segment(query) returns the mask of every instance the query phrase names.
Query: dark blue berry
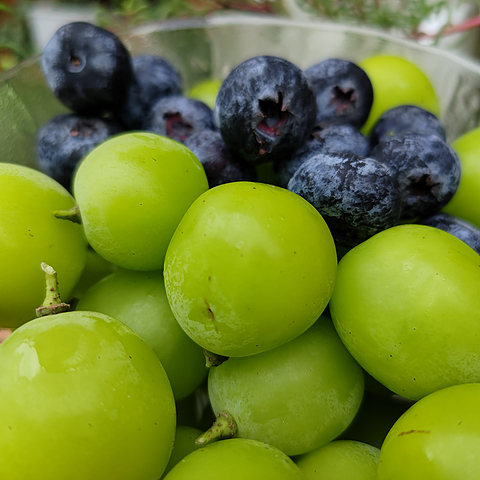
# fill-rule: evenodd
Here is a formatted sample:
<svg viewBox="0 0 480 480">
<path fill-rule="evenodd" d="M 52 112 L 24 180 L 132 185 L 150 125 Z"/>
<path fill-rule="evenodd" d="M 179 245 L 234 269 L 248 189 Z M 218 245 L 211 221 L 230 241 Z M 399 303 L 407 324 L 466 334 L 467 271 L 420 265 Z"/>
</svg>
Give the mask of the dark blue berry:
<svg viewBox="0 0 480 480">
<path fill-rule="evenodd" d="M 370 142 L 370 148 L 374 148 L 378 143 L 394 135 L 402 133 L 421 133 L 425 134 L 436 135 L 444 141 L 446 141 L 446 136 L 445 131 L 439 119 L 433 114 L 420 107 L 412 105 L 402 105 L 393 108 L 382 114 L 374 126 L 369 136 Z"/>
<path fill-rule="evenodd" d="M 343 246 L 353 246 L 379 232 L 396 224 L 400 216 L 401 200 L 397 180 L 392 172 L 387 166 L 372 158 L 358 156 L 354 154 L 324 153 L 312 157 L 300 166 L 288 183 L 288 189 L 310 202 L 321 214 L 329 227 L 336 242 Z"/>
<path fill-rule="evenodd" d="M 370 112 L 373 101 L 373 89 L 370 79 L 363 69 L 351 61 L 340 59 L 330 58 L 305 69 L 305 74 L 312 86 L 316 96 L 317 110 L 317 124 L 322 127 L 332 123 L 349 123 L 360 129 L 366 121 Z"/>
<path fill-rule="evenodd" d="M 179 95 L 173 95 L 159 99 L 152 107 L 150 113 L 143 126 L 143 129 L 155 133 L 169 137 L 183 143 L 187 138 L 195 133 L 205 130 L 215 130 L 212 110 L 204 102 Z"/>
<path fill-rule="evenodd" d="M 210 188 L 221 184 L 238 181 L 257 181 L 257 173 L 254 165 L 246 162 L 242 159 L 235 156 L 228 148 L 218 131 L 206 130 L 192 135 L 183 142 L 195 155 L 200 161 L 204 167 Z"/>
<path fill-rule="evenodd" d="M 361 132 L 358 128 L 350 124 L 330 124 L 323 128 L 316 128 L 313 132 L 313 137 L 324 144 L 325 151 L 341 153 L 353 153 L 359 156 L 367 156 L 369 152 L 369 141 Z"/>
<path fill-rule="evenodd" d="M 129 85 L 133 77 L 130 56 L 124 45 L 116 35 L 104 29 L 85 22 L 74 22 L 60 27 L 47 43 L 42 56 L 42 67 L 46 80 L 53 92 L 60 101 L 76 113 L 88 115 L 100 115 L 117 112 L 122 105 Z"/>
<path fill-rule="evenodd" d="M 434 214 L 444 207 L 457 191 L 460 179 L 461 167 L 458 157 L 453 149 L 437 136 L 418 133 L 403 133 L 388 138 L 377 145 L 370 154 L 391 168 L 398 180 L 402 197 L 402 211 L 401 218 L 407 220 L 426 217 Z"/>
<path fill-rule="evenodd" d="M 94 147 L 106 140 L 111 136 L 122 131 L 121 125 L 111 120 L 99 117 L 81 116 L 74 114 L 65 114 L 54 117 L 38 130 L 36 148 L 39 168 L 45 173 L 63 185 L 67 190 L 71 190 L 71 179 L 77 165 Z"/>
<path fill-rule="evenodd" d="M 258 56 L 245 61 L 232 70 L 219 88 L 215 109 L 216 122 L 223 137 L 229 148 L 247 161 L 256 165 L 272 161 L 285 156 L 289 156 L 307 140 L 314 126 L 316 114 L 315 96 L 302 70 L 287 60 L 272 56 Z"/>
<path fill-rule="evenodd" d="M 132 58 L 133 75 L 133 79 L 127 91 L 126 98 L 120 117 L 122 123 L 126 129 L 141 129 L 152 105 L 161 98 L 172 95 L 181 95 L 183 91 L 183 82 L 180 74 L 173 65 L 161 57 L 153 55 L 139 55 Z"/>
<path fill-rule="evenodd" d="M 480 255 L 480 230 L 472 224 L 452 215 L 441 212 L 424 219 L 420 222 L 421 224 L 437 228 L 451 234 L 461 240 L 468 245 Z"/>
</svg>

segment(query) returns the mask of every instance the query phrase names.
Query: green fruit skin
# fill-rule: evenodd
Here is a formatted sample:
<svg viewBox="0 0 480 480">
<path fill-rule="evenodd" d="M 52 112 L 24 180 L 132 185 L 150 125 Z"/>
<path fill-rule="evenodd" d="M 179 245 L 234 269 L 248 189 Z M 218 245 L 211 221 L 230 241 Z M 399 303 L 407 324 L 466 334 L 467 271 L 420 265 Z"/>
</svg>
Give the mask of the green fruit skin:
<svg viewBox="0 0 480 480">
<path fill-rule="evenodd" d="M 185 457 L 166 475 L 165 480 L 208 480 L 217 479 L 240 480 L 306 480 L 305 476 L 290 458 L 281 451 L 270 445 L 250 439 L 235 438 L 216 442 L 196 450 Z"/>
<path fill-rule="evenodd" d="M 239 437 L 249 438 L 265 442 L 278 448 L 290 456 L 309 452 L 333 440 L 349 426 L 359 409 L 364 391 L 363 372 L 342 344 L 328 318 L 322 316 L 312 327 L 295 339 L 274 349 L 250 357 L 232 358 L 210 370 L 208 386 L 210 400 L 215 413 L 228 412 L 236 422 Z"/>
<path fill-rule="evenodd" d="M 194 202 L 180 223 L 173 237 L 166 255 L 164 273 L 167 296 L 175 316 L 182 327 L 193 340 L 207 350 L 226 356 L 245 356 L 262 352 L 286 342 L 299 335 L 314 323 L 326 307 L 333 290 L 337 265 L 335 247 L 330 231 L 320 214 L 307 202 L 296 194 L 275 186 L 249 182 L 233 182 L 210 189 Z"/>
<path fill-rule="evenodd" d="M 480 411 L 478 407 L 480 403 L 480 384 L 463 384 L 442 389 L 425 397 L 412 406 L 395 424 L 390 431 L 381 449 L 378 467 L 378 480 L 403 480 L 407 478 L 413 480 L 477 480 L 480 476 Z"/>
<path fill-rule="evenodd" d="M 209 187 L 204 169 L 192 152 L 181 144 L 167 137 L 145 132 L 130 132 L 110 138 L 91 151 L 77 169 L 74 180 L 75 197 L 79 206 L 87 238 L 92 247 L 104 258 L 114 264 L 131 270 L 162 270 L 168 244 L 180 220 L 192 202 Z"/>
<path fill-rule="evenodd" d="M 359 63 L 369 77 L 373 87 L 374 95 L 373 104 L 368 118 L 362 129 L 363 134 L 368 134 L 381 115 L 388 110 L 397 106 L 408 104 L 418 106 L 438 116 L 440 115 L 440 105 L 434 87 L 422 70 L 416 65 L 405 58 L 391 55 L 377 55 L 368 58 Z"/>
<path fill-rule="evenodd" d="M 407 224 L 383 231 L 354 248 L 343 257 L 339 264 L 336 287 L 330 303 L 330 313 L 340 337 L 352 355 L 367 372 L 393 392 L 410 399 L 417 400 L 434 391 L 455 384 L 480 381 L 480 335 L 477 335 L 480 316 L 480 257 L 467 245 L 448 233 L 431 227 Z"/>
<path fill-rule="evenodd" d="M 62 298 L 68 302 L 85 266 L 88 246 L 82 227 L 75 223 L 55 218 L 54 211 L 60 209 L 69 209 L 75 205 L 75 201 L 68 191 L 50 177 L 36 170 L 23 166 L 4 163 L 0 163 L 0 252 L 2 252 L 2 275 L 0 275 L 0 327 L 8 327 L 15 328 L 35 317 L 35 309 L 41 305 L 45 297 L 45 278 L 41 266 L 42 261 L 52 266 L 57 272 Z"/>
<path fill-rule="evenodd" d="M 205 358 L 202 348 L 193 342 L 180 327 L 171 310 L 166 295 L 162 271 L 148 272 L 123 270 L 109 275 L 92 286 L 87 291 L 79 301 L 76 310 L 94 311 L 106 314 L 127 325 L 141 337 L 152 349 L 160 360 L 170 380 L 176 401 L 191 394 L 205 380 L 207 373 Z"/>
<path fill-rule="evenodd" d="M 189 97 L 203 102 L 213 110 L 215 106 L 218 91 L 222 83 L 222 81 L 218 79 L 208 79 L 201 81 L 192 86 L 188 93 Z"/>
<path fill-rule="evenodd" d="M 168 462 L 174 442 L 176 419 L 174 397 L 164 370 L 154 353 L 132 330 L 110 317 L 98 313 L 74 311 L 32 320 L 15 331 L 0 347 L 0 468 L 2 480 L 86 480 L 124 479 L 151 480 L 160 477 Z"/>
<path fill-rule="evenodd" d="M 466 133 L 454 141 L 451 145 L 457 154 L 459 158 L 461 166 L 461 175 L 459 187 L 453 197 L 443 209 L 443 211 L 467 221 L 480 228 L 480 162 L 478 161 L 480 154 L 480 126 Z"/>
<path fill-rule="evenodd" d="M 295 458 L 295 462 L 306 476 L 308 480 L 321 480 L 325 479 L 334 480 L 377 480 L 377 466 L 380 449 L 368 444 L 351 440 L 337 440 L 331 442 L 326 445 L 308 453 Z"/>
</svg>

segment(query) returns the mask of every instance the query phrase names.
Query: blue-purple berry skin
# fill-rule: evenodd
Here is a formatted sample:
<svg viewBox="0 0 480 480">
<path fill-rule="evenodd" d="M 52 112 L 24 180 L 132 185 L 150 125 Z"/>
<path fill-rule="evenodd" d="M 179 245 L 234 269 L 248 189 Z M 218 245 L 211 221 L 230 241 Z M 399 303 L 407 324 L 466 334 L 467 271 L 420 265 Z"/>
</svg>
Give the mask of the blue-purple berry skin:
<svg viewBox="0 0 480 480">
<path fill-rule="evenodd" d="M 54 117 L 39 129 L 37 136 L 36 150 L 39 168 L 46 174 L 53 178 L 70 191 L 71 187 L 72 177 L 78 163 L 95 147 L 112 136 L 122 131 L 121 125 L 110 119 L 72 114 L 65 114 Z"/>
<path fill-rule="evenodd" d="M 331 123 L 348 123 L 360 129 L 368 118 L 373 102 L 373 87 L 369 77 L 363 69 L 355 63 L 344 59 L 328 58 L 306 69 L 305 74 L 312 86 L 316 96 L 317 110 L 316 124 L 323 127 Z"/>
<path fill-rule="evenodd" d="M 249 59 L 234 68 L 223 82 L 218 93 L 215 109 L 215 119 L 222 136 L 230 149 L 236 152 L 247 161 L 255 165 L 274 161 L 279 158 L 293 154 L 309 137 L 315 124 L 316 112 L 315 95 L 303 71 L 291 62 L 275 56 L 258 56 Z"/>
<path fill-rule="evenodd" d="M 424 219 L 420 222 L 421 224 L 437 228 L 450 234 L 461 240 L 472 248 L 476 253 L 480 254 L 480 229 L 466 221 L 455 216 L 442 212 L 440 212 Z"/>
<path fill-rule="evenodd" d="M 143 126 L 143 129 L 157 134 L 167 136 L 182 143 L 184 143 L 189 136 L 204 130 L 214 130 L 216 129 L 213 117 L 213 111 L 204 103 L 195 99 L 188 98 L 182 95 L 172 95 L 159 99 L 152 107 L 150 113 Z"/>
<path fill-rule="evenodd" d="M 370 149 L 368 140 L 358 128 L 350 124 L 329 124 L 325 128 L 314 130 L 313 135 L 316 139 L 324 144 L 325 151 L 341 153 L 353 153 L 359 156 L 368 156 L 369 151 Z"/>
<path fill-rule="evenodd" d="M 257 181 L 257 172 L 255 166 L 234 155 L 228 148 L 223 139 L 218 131 L 209 130 L 205 130 L 194 134 L 185 140 L 184 145 L 192 151 L 204 167 L 210 188 L 226 183 L 241 181 Z"/>
<path fill-rule="evenodd" d="M 369 138 L 371 150 L 379 143 L 395 135 L 403 133 L 418 133 L 435 135 L 446 142 L 446 133 L 438 117 L 426 110 L 420 107 L 412 105 L 401 105 L 388 110 L 382 114 L 372 129 Z"/>
<path fill-rule="evenodd" d="M 351 247 L 356 245 L 377 233 L 396 224 L 400 217 L 401 199 L 397 181 L 391 170 L 385 165 L 370 157 L 361 157 L 354 154 L 324 153 L 312 157 L 301 165 L 289 181 L 288 189 L 310 202 L 321 214 L 329 227 L 336 242 L 342 246 Z"/>
<path fill-rule="evenodd" d="M 160 99 L 172 95 L 182 95 L 183 91 L 183 81 L 181 76 L 177 69 L 169 62 L 160 56 L 152 55 L 137 55 L 132 58 L 133 76 L 133 80 L 129 86 L 124 104 L 119 117 L 125 128 L 129 130 L 141 129 L 145 120 L 149 113 L 152 106 Z"/>
<path fill-rule="evenodd" d="M 405 220 L 412 220 L 429 216 L 439 212 L 450 200 L 458 189 L 461 173 L 461 165 L 456 152 L 438 136 L 418 133 L 403 133 L 388 138 L 377 145 L 372 151 L 371 155 L 391 168 L 398 180 L 402 197 L 402 211 L 401 218 Z"/>
<path fill-rule="evenodd" d="M 50 39 L 44 49 L 41 61 L 42 67 L 47 83 L 57 98 L 75 113 L 87 115 L 99 115 L 117 113 L 123 104 L 128 87 L 133 77 L 130 54 L 117 36 L 109 31 L 86 22 L 73 22 L 60 27 Z"/>
</svg>

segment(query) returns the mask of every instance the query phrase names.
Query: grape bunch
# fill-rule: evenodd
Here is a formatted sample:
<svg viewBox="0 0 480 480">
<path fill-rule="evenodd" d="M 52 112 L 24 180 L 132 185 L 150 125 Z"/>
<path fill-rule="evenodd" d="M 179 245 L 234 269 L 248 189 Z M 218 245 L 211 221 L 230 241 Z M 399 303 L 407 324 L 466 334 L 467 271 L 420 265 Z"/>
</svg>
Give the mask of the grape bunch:
<svg viewBox="0 0 480 480">
<path fill-rule="evenodd" d="M 5 268 L 0 284 L 0 478 L 5 479 L 177 480 L 222 478 L 263 480 L 370 479 L 476 479 L 480 474 L 480 388 L 480 303 L 480 223 L 470 199 L 478 198 L 471 158 L 480 150 L 477 129 L 448 144 L 433 86 L 421 70 L 407 59 L 378 55 L 358 63 L 332 57 L 303 69 L 286 59 L 266 54 L 239 63 L 216 87 L 214 106 L 185 93 L 182 77 L 173 65 L 156 55 L 132 56 L 117 35 L 90 24 L 79 21 L 59 28 L 46 47 L 41 60 L 45 77 L 54 94 L 71 112 L 54 118 L 39 130 L 37 148 L 39 171 L 14 164 L 0 164 L 0 248 Z"/>
</svg>

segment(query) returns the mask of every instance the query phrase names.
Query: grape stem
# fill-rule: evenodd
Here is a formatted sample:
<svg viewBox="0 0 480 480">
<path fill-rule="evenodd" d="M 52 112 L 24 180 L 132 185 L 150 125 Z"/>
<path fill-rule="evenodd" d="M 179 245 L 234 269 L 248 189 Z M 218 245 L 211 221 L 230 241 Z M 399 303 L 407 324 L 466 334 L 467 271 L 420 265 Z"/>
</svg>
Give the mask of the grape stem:
<svg viewBox="0 0 480 480">
<path fill-rule="evenodd" d="M 46 286 L 46 296 L 41 306 L 36 309 L 36 313 L 37 317 L 42 317 L 67 311 L 70 309 L 70 305 L 62 302 L 60 296 L 57 277 L 57 272 L 50 266 L 43 262 L 42 261 L 41 267 L 45 274 Z"/>
<path fill-rule="evenodd" d="M 61 210 L 55 210 L 54 212 L 54 216 L 59 219 L 72 221 L 73 223 L 82 224 L 82 221 L 80 213 L 79 206 L 75 205 L 69 209 Z"/>
<path fill-rule="evenodd" d="M 211 367 L 215 367 L 220 365 L 227 360 L 228 360 L 229 357 L 214 353 L 203 348 L 203 352 L 205 356 L 206 362 L 206 367 L 210 368 Z"/>
<path fill-rule="evenodd" d="M 237 433 L 237 426 L 235 421 L 231 415 L 227 412 L 220 412 L 212 426 L 205 432 L 198 437 L 194 442 L 198 445 L 204 445 L 212 442 L 218 440 L 226 438 L 230 438 L 234 437 Z"/>
</svg>

